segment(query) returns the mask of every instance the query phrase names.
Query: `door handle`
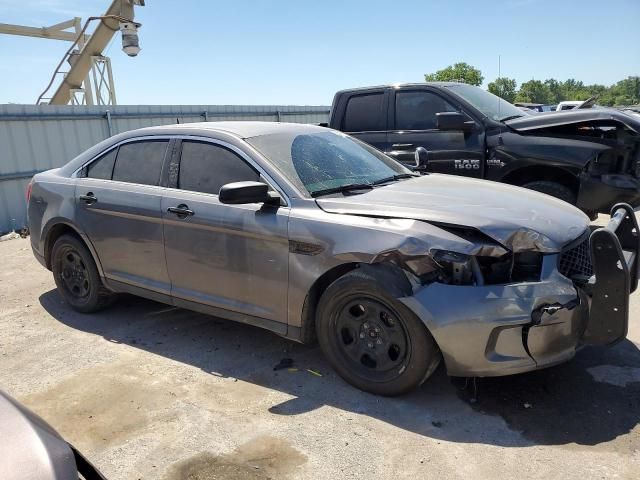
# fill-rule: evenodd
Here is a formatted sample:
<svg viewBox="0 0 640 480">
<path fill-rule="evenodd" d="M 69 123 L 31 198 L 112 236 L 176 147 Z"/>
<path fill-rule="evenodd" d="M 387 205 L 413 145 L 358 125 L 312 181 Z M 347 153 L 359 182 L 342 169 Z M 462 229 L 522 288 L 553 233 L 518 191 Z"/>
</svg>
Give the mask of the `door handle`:
<svg viewBox="0 0 640 480">
<path fill-rule="evenodd" d="M 186 204 L 181 204 L 176 207 L 171 207 L 167 208 L 167 211 L 176 215 L 180 218 L 187 218 L 185 217 L 190 216 L 194 215 L 194 211 L 190 210 Z"/>
<path fill-rule="evenodd" d="M 91 204 L 96 202 L 99 200 L 94 195 L 92 192 L 89 192 L 85 195 L 81 195 L 80 194 L 79 199 L 87 204 Z"/>
<path fill-rule="evenodd" d="M 392 148 L 407 149 L 411 149 L 409 148 L 414 147 L 414 144 L 408 143 L 395 143 L 397 144 L 392 144 Z"/>
</svg>

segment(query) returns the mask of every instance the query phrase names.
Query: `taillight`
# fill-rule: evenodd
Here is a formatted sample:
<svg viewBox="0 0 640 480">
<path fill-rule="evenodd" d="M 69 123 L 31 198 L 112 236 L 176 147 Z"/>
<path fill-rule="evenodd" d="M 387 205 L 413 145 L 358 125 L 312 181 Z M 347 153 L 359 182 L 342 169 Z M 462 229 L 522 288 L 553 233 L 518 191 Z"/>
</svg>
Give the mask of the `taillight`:
<svg viewBox="0 0 640 480">
<path fill-rule="evenodd" d="M 26 190 L 26 196 L 27 204 L 30 200 L 30 196 L 31 196 L 33 180 L 29 182 L 29 183 Z"/>
</svg>

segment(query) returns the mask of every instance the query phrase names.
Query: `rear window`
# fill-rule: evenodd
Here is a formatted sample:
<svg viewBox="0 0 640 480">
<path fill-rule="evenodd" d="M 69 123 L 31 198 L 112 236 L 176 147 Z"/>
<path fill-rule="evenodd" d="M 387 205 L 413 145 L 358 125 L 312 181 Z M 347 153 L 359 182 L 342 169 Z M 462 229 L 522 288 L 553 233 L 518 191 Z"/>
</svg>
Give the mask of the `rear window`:
<svg viewBox="0 0 640 480">
<path fill-rule="evenodd" d="M 228 183 L 244 181 L 260 181 L 260 175 L 239 156 L 230 150 L 221 146 L 208 143 L 189 141 L 183 141 L 178 180 L 178 188 L 191 191 L 214 194 L 218 194 L 221 187 Z"/>
<path fill-rule="evenodd" d="M 343 130 L 347 132 L 380 131 L 386 130 L 386 111 L 384 101 L 384 92 L 368 94 L 354 96 L 349 99 L 347 103 L 343 125 Z"/>
<path fill-rule="evenodd" d="M 169 141 L 146 141 L 122 144 L 119 148 L 112 177 L 114 181 L 151 185 L 158 185 L 165 154 Z"/>
<path fill-rule="evenodd" d="M 86 176 L 89 178 L 111 180 L 112 174 L 117 152 L 117 148 L 114 149 L 91 163 L 87 168 L 87 172 Z"/>
</svg>

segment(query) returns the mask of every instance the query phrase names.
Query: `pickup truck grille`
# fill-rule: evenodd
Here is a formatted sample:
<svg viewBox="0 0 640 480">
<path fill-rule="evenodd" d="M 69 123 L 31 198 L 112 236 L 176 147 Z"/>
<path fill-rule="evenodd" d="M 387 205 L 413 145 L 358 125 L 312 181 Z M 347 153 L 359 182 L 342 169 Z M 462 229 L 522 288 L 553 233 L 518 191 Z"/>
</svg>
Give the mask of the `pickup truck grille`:
<svg viewBox="0 0 640 480">
<path fill-rule="evenodd" d="M 584 282 L 593 275 L 593 269 L 591 259 L 589 240 L 589 236 L 585 236 L 585 239 L 577 245 L 563 251 L 560 255 L 558 265 L 558 269 L 561 274 L 571 279 L 577 276 L 576 280 L 580 280 Z"/>
</svg>

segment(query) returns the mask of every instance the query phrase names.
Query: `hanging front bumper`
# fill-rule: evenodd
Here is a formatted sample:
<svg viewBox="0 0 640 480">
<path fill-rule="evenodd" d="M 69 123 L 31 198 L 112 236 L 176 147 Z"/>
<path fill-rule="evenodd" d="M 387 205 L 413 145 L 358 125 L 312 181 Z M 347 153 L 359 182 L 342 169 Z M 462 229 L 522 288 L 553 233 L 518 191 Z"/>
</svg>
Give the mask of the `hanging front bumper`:
<svg viewBox="0 0 640 480">
<path fill-rule="evenodd" d="M 611 345 L 625 338 L 628 330 L 629 293 L 636 289 L 638 281 L 638 254 L 640 247 L 637 221 L 630 205 L 622 204 L 613 207 L 609 224 L 592 232 L 588 240 L 594 274 L 586 281 L 575 281 L 558 272 L 559 255 L 546 255 L 543 264 L 543 274 L 540 281 L 495 285 L 449 285 L 434 283 L 422 287 L 411 296 L 400 299 L 423 321 L 440 347 L 448 373 L 457 376 L 497 376 L 523 372 L 551 366 L 569 360 L 582 345 Z"/>
</svg>

